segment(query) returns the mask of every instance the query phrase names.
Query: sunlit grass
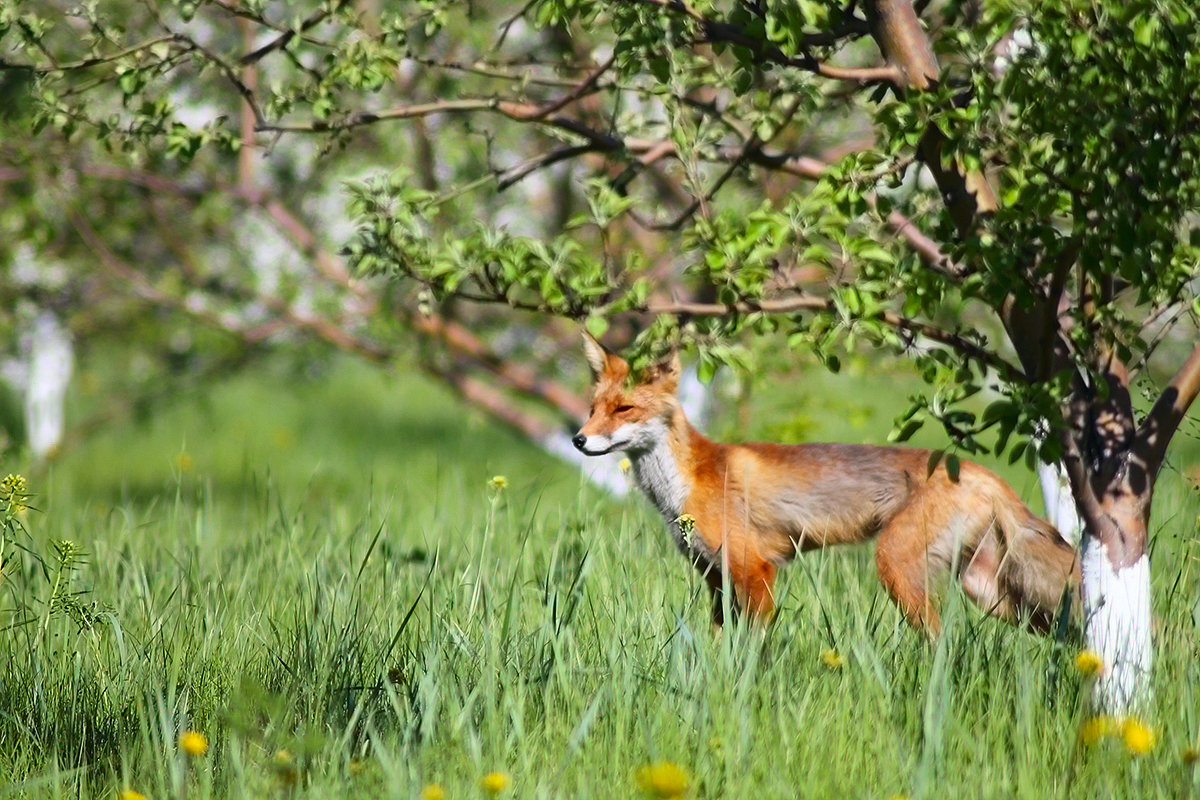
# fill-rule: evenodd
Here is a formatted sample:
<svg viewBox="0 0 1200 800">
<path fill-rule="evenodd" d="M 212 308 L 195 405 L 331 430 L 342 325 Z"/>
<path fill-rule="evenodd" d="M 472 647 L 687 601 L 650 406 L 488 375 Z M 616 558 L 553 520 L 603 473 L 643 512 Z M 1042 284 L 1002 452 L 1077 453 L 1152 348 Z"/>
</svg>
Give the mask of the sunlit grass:
<svg viewBox="0 0 1200 800">
<path fill-rule="evenodd" d="M 910 631 L 877 583 L 869 547 L 810 553 L 784 572 L 779 617 L 769 630 L 730 625 L 720 637 L 710 632 L 707 592 L 641 501 L 612 502 L 503 431 L 476 420 L 435 389 L 416 381 L 383 381 L 345 370 L 280 402 L 273 381 L 235 382 L 206 399 L 207 413 L 188 406 L 149 426 L 116 431 L 73 455 L 33 486 L 27 548 L 47 558 L 67 539 L 84 553 L 64 577 L 85 615 L 51 612 L 52 586 L 33 554 L 10 550 L 0 589 L 0 790 L 20 796 L 135 797 L 497 797 L 910 797 L 1183 796 L 1194 786 L 1198 715 L 1196 523 L 1200 502 L 1175 474 L 1163 476 L 1153 528 L 1157 652 L 1154 709 L 1136 723 L 1111 721 L 1085 746 L 1087 669 L 1078 641 L 1042 640 L 985 618 L 952 592 L 943 611 L 944 635 L 932 645 Z M 286 449 L 276 448 L 278 429 L 295 431 Z"/>
</svg>

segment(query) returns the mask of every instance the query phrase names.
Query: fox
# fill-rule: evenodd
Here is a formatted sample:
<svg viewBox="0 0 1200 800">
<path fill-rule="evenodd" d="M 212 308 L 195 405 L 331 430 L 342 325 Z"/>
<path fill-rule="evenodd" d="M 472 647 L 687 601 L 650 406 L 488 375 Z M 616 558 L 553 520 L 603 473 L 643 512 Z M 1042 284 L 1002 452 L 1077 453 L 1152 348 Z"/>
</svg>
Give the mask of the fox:
<svg viewBox="0 0 1200 800">
<path fill-rule="evenodd" d="M 836 545 L 876 541 L 875 562 L 880 581 L 909 624 L 933 638 L 941 630 L 936 587 L 952 575 L 967 596 L 987 614 L 1046 633 L 1052 630 L 1061 603 L 1079 589 L 1080 567 L 1075 549 L 1052 525 L 1036 516 L 1005 481 L 983 466 L 962 459 L 954 471 L 942 459 L 933 464 L 929 450 L 907 447 L 833 443 L 722 443 L 711 440 L 691 426 L 677 397 L 681 367 L 678 351 L 633 377 L 627 361 L 584 332 L 584 354 L 593 374 L 590 415 L 571 441 L 587 457 L 624 451 L 636 485 L 663 517 L 674 542 L 700 572 L 711 594 L 713 628 L 721 629 L 726 604 L 734 614 L 769 623 L 775 612 L 774 585 L 778 569 L 799 553 Z M 733 595 L 727 604 L 722 594 L 730 588 Z"/>
</svg>

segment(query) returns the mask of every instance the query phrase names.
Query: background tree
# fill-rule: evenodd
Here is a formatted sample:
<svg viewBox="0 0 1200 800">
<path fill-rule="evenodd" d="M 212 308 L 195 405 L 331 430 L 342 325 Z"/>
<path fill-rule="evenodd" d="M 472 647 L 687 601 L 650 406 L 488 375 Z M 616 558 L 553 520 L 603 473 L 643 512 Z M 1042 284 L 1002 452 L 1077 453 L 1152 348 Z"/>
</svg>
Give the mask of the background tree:
<svg viewBox="0 0 1200 800">
<path fill-rule="evenodd" d="M 720 363 L 745 364 L 747 335 L 773 333 L 837 370 L 839 351 L 866 343 L 908 353 L 930 387 L 896 423 L 900 441 L 931 419 L 946 429 L 950 469 L 960 451 L 1063 464 L 1082 521 L 1085 636 L 1105 662 L 1096 700 L 1117 711 L 1142 701 L 1150 664 L 1148 515 L 1165 450 L 1200 388 L 1200 346 L 1196 346 L 1200 114 L 1195 107 L 1200 27 L 1189 3 L 853 2 L 720 2 L 543 0 L 500 11 L 454 2 L 272 4 L 217 2 L 89 5 L 73 13 L 32 3 L 4 12 L 7 87 L 23 100 L 9 126 L 32 124 L 41 136 L 9 144 L 10 180 L 69 187 L 83 175 L 113 184 L 107 199 L 62 190 L 48 207 L 10 211 L 10 228 L 37 217 L 39 254 L 81 265 L 97 257 L 109 278 L 140 297 L 236 333 L 237 349 L 296 331 L 372 357 L 386 357 L 397 326 L 443 340 L 474 373 L 434 360 L 430 368 L 530 431 L 538 424 L 498 391 L 514 390 L 570 417 L 577 402 L 552 380 L 571 319 L 627 339 L 634 330 L 641 359 L 669 340 L 693 346 L 707 375 Z M 288 205 L 347 178 L 358 229 L 339 260 Z M 283 269 L 248 242 L 245 211 L 274 225 L 304 258 Z M 193 258 L 187 225 L 224 225 L 219 252 Z M 124 216 L 157 202 L 160 236 Z M 82 296 L 101 271 L 70 269 L 71 290 Z M 980 414 L 967 401 L 985 388 L 997 397 Z M 335 223 L 325 229 L 330 242 L 349 236 Z"/>
</svg>

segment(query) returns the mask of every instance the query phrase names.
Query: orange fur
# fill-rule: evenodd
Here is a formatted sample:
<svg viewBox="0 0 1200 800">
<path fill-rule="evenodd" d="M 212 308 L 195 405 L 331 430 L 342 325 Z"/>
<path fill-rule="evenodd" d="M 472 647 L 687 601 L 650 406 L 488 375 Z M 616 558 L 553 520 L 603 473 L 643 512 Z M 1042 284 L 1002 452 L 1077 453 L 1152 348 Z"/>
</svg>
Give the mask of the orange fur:
<svg viewBox="0 0 1200 800">
<path fill-rule="evenodd" d="M 639 485 L 662 514 L 679 545 L 705 577 L 713 596 L 713 622 L 722 624 L 721 592 L 727 584 L 735 592 L 735 607 L 767 620 L 775 608 L 773 585 L 777 569 L 799 551 L 878 538 L 876 560 L 879 577 L 910 623 L 933 633 L 939 629 L 937 606 L 930 590 L 940 574 L 953 574 L 970 598 L 989 613 L 1011 621 L 1025 620 L 1037 630 L 1049 629 L 1062 594 L 1078 585 L 1079 568 L 1074 549 L 1047 523 L 1035 516 L 1004 481 L 982 466 L 964 460 L 953 478 L 942 463 L 929 472 L 930 451 L 909 448 L 817 443 L 790 445 L 760 443 L 724 444 L 707 439 L 689 424 L 676 398 L 679 369 L 678 359 L 650 368 L 638 383 L 629 383 L 629 364 L 586 336 L 586 351 L 596 377 L 590 416 L 575 438 L 575 445 L 590 456 L 622 449 L 629 455 Z"/>
</svg>

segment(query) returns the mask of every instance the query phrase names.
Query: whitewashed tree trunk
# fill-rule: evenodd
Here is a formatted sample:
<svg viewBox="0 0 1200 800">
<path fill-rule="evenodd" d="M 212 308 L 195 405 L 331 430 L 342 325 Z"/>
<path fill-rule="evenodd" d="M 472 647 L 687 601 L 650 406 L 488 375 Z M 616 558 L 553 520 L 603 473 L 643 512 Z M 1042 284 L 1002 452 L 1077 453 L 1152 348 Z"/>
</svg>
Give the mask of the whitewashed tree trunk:
<svg viewBox="0 0 1200 800">
<path fill-rule="evenodd" d="M 50 311 L 43 311 L 36 316 L 30 333 L 29 364 L 25 389 L 25 410 L 28 443 L 35 458 L 41 459 L 50 454 L 60 442 L 64 431 L 64 403 L 73 368 L 73 347 L 69 334 Z"/>
<path fill-rule="evenodd" d="M 1038 473 L 1045 503 L 1046 517 L 1067 540 L 1080 546 L 1082 579 L 1081 600 L 1086 648 L 1099 656 L 1104 663 L 1095 684 L 1092 701 L 1097 710 L 1120 715 L 1139 709 L 1148 702 L 1152 661 L 1150 574 L 1148 556 L 1144 552 L 1130 564 L 1117 568 L 1109 550 L 1100 537 L 1086 530 L 1065 469 L 1059 464 L 1039 464 Z"/>
<path fill-rule="evenodd" d="M 1082 543 L 1082 600 L 1086 646 L 1102 658 L 1103 665 L 1094 689 L 1093 701 L 1098 709 L 1115 714 L 1126 714 L 1149 703 L 1152 660 L 1150 574 L 1148 555 L 1144 553 L 1131 565 L 1115 569 L 1106 546 L 1098 537 L 1085 531 Z"/>
<path fill-rule="evenodd" d="M 1043 495 L 1047 521 L 1054 525 L 1067 541 L 1075 545 L 1080 544 L 1083 525 L 1070 486 L 1069 480 L 1062 466 L 1058 464 L 1046 464 L 1038 462 L 1038 474 Z"/>
</svg>

